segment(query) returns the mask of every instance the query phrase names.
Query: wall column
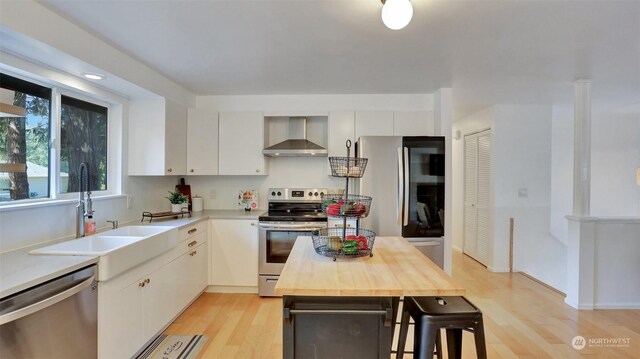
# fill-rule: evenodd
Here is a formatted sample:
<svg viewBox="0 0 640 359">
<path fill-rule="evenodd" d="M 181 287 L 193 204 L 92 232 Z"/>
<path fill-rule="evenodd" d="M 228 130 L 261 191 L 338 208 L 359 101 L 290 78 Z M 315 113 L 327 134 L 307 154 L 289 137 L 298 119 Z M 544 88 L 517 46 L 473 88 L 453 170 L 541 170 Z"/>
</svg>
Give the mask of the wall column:
<svg viewBox="0 0 640 359">
<path fill-rule="evenodd" d="M 593 309 L 594 302 L 595 280 L 595 224 L 594 219 L 590 218 L 590 186 L 591 162 L 591 80 L 579 80 L 574 83 L 574 134 L 573 199 L 573 215 L 568 217 L 567 270 L 567 295 L 564 302 L 577 309 Z"/>
<path fill-rule="evenodd" d="M 452 235 L 453 229 L 453 223 L 452 219 L 453 211 L 453 179 L 452 175 L 453 169 L 452 160 L 453 156 L 452 149 L 452 88 L 440 88 L 434 94 L 434 134 L 437 136 L 445 136 L 445 219 L 445 230 L 443 242 L 444 242 L 444 269 L 450 276 L 451 270 Z"/>
<path fill-rule="evenodd" d="M 574 83 L 574 142 L 573 199 L 573 215 L 578 216 L 589 216 L 590 212 L 590 184 L 591 162 L 591 80 L 579 80 Z"/>
</svg>

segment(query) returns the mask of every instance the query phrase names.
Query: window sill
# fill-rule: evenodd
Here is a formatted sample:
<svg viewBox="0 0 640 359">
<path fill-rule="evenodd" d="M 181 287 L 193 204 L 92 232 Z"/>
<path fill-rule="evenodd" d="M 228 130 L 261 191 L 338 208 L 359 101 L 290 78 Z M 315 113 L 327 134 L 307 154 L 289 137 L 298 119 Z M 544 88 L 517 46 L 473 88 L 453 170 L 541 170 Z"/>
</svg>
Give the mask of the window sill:
<svg viewBox="0 0 640 359">
<path fill-rule="evenodd" d="M 7 202 L 7 204 L 0 204 L 0 212 L 5 212 L 15 210 L 28 209 L 32 209 L 51 206 L 55 206 L 71 204 L 77 203 L 79 199 L 47 199 L 37 200 L 27 200 L 23 202 L 19 203 L 13 203 Z M 124 194 L 111 194 L 109 195 L 105 195 L 93 197 L 92 198 L 93 201 L 99 201 L 103 200 L 120 198 L 124 198 L 127 196 Z"/>
</svg>

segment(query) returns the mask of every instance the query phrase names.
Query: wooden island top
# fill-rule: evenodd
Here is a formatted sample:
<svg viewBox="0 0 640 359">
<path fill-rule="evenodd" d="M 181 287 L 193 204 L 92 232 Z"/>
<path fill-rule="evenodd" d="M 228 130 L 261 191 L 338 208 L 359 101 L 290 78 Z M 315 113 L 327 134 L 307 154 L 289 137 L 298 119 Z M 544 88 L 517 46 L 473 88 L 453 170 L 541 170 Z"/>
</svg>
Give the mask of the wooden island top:
<svg viewBox="0 0 640 359">
<path fill-rule="evenodd" d="M 315 252 L 311 237 L 298 237 L 275 287 L 275 294 L 289 296 L 358 296 L 381 297 L 418 296 L 460 296 L 465 294 L 465 289 L 452 281 L 451 277 L 402 237 L 376 237 L 373 249 L 373 257 L 339 258 L 334 262 L 332 258 L 321 256 Z"/>
</svg>

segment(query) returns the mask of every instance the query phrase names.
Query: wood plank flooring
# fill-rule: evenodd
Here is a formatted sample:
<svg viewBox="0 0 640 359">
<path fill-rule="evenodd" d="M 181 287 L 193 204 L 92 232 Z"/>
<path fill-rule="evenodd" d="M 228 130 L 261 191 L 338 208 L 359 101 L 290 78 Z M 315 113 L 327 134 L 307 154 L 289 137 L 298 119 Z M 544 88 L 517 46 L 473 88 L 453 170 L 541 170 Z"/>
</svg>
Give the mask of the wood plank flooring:
<svg viewBox="0 0 640 359">
<path fill-rule="evenodd" d="M 483 310 L 488 354 L 490 358 L 640 358 L 640 310 L 608 310 L 578 311 L 565 304 L 561 295 L 520 274 L 492 273 L 471 258 L 454 251 L 453 258 L 453 279 L 467 289 L 467 297 Z M 210 338 L 200 358 L 282 358 L 281 298 L 261 298 L 255 294 L 227 294 L 205 293 L 166 329 L 165 334 L 204 334 Z M 629 343 L 620 346 L 587 344 L 580 352 L 572 347 L 571 342 L 577 334 L 587 339 L 622 340 Z M 475 350 L 471 333 L 465 333 L 463 340 L 463 358 L 475 358 Z"/>
</svg>

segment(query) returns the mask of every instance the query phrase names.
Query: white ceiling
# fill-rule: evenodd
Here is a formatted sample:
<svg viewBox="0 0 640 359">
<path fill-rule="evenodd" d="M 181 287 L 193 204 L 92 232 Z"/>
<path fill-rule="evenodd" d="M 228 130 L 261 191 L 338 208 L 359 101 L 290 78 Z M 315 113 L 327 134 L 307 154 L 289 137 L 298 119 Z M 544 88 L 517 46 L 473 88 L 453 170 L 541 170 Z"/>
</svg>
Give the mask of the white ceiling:
<svg viewBox="0 0 640 359">
<path fill-rule="evenodd" d="M 442 87 L 454 87 L 454 108 L 459 114 L 491 104 L 570 104 L 573 96 L 572 81 L 583 78 L 591 78 L 594 103 L 628 106 L 640 102 L 640 1 L 533 1 L 503 0 L 447 1 L 413 0 L 414 14 L 412 22 L 404 30 L 394 31 L 385 28 L 380 19 L 381 4 L 378 0 L 216 1 L 84 1 L 51 0 L 41 2 L 49 8 L 102 38 L 199 95 L 250 94 L 431 93 Z"/>
</svg>

